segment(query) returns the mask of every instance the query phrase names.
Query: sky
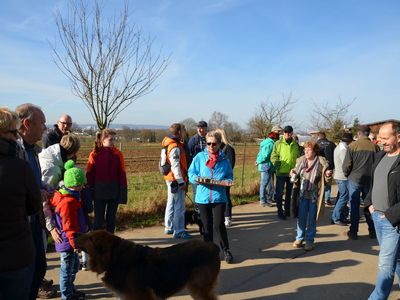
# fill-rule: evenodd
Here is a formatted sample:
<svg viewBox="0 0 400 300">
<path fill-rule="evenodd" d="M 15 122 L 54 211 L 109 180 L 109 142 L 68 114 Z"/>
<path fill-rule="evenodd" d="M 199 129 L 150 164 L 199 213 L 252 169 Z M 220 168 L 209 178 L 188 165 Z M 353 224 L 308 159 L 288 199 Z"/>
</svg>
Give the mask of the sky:
<svg viewBox="0 0 400 300">
<path fill-rule="evenodd" d="M 400 1 L 338 0 L 333 1 L 307 0 L 148 0 L 132 0 L 127 2 L 130 10 L 130 22 L 155 39 L 154 50 L 170 57 L 169 65 L 157 82 L 153 92 L 138 99 L 118 116 L 114 123 L 166 125 L 189 118 L 208 120 L 214 111 L 225 113 L 231 122 L 236 122 L 244 129 L 261 103 L 267 101 L 277 103 L 290 94 L 297 101 L 290 115 L 294 125 L 300 129 L 311 129 L 310 116 L 315 107 L 327 103 L 332 107 L 340 100 L 345 103 L 354 101 L 347 116 L 350 121 L 355 116 L 363 123 L 399 118 L 400 70 Z M 57 33 L 53 14 L 59 9 L 63 15 L 67 10 L 67 0 L 1 0 L 0 5 L 0 105 L 14 109 L 18 104 L 30 102 L 41 106 L 46 116 L 48 124 L 54 124 L 62 112 L 69 113 L 77 124 L 94 123 L 87 108 L 80 99 L 73 95 L 68 79 L 55 65 L 51 45 L 57 42 Z M 123 7 L 125 0 L 103 1 L 107 13 L 117 12 Z"/>
</svg>

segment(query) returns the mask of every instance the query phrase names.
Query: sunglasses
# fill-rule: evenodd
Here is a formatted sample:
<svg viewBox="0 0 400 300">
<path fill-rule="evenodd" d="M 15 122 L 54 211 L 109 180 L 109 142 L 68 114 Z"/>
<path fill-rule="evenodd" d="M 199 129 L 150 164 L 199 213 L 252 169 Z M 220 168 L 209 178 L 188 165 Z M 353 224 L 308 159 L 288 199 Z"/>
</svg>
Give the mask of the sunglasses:
<svg viewBox="0 0 400 300">
<path fill-rule="evenodd" d="M 208 147 L 209 146 L 213 146 L 213 147 L 217 145 L 217 143 L 215 143 L 207 142 Z"/>
</svg>

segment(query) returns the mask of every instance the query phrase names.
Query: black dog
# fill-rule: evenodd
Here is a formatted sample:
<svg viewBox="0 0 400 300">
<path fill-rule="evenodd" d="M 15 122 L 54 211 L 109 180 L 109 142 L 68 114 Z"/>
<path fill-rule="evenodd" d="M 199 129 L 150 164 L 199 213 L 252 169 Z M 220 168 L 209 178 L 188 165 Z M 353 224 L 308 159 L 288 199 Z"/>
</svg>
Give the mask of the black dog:
<svg viewBox="0 0 400 300">
<path fill-rule="evenodd" d="M 203 224 L 201 220 L 199 211 L 195 209 L 185 210 L 185 230 L 189 224 L 192 225 L 196 224 L 198 225 L 200 234 L 203 235 Z"/>
</svg>

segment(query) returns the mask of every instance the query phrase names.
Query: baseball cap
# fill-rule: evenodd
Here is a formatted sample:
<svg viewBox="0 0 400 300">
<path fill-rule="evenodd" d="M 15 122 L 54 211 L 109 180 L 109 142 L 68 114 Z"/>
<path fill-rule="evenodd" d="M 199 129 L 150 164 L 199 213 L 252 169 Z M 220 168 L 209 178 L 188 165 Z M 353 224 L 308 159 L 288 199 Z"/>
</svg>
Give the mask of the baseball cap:
<svg viewBox="0 0 400 300">
<path fill-rule="evenodd" d="M 203 121 L 199 121 L 197 125 L 197 127 L 208 127 L 208 126 L 207 122 Z"/>
<path fill-rule="evenodd" d="M 283 131 L 285 132 L 292 133 L 293 131 L 293 127 L 289 125 L 288 125 L 284 127 Z"/>
</svg>

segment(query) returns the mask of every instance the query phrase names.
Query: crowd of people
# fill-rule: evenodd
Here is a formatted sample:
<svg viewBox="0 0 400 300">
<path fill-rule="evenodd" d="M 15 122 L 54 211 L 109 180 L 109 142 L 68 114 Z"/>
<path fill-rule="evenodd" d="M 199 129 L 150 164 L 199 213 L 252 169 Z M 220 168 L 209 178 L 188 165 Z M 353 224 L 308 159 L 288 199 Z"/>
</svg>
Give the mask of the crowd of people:
<svg viewBox="0 0 400 300">
<path fill-rule="evenodd" d="M 62 299 L 85 299 L 85 294 L 75 289 L 74 280 L 79 269 L 89 269 L 87 256 L 83 251 L 81 257 L 73 239 L 73 233 L 103 228 L 114 234 L 118 205 L 127 203 L 127 180 L 123 154 L 114 146 L 116 132 L 107 128 L 98 132 L 85 171 L 74 165 L 80 148 L 79 138 L 71 131 L 72 117 L 62 113 L 57 123 L 44 136 L 46 118 L 40 107 L 27 103 L 17 106 L 15 112 L 0 107 L 0 187 L 2 191 L 0 237 L 4 254 L 0 260 L 0 299 L 22 299 L 51 298 L 57 295 L 51 280 L 45 280 L 46 264 L 47 233 L 51 236 L 60 255 L 60 290 Z M 400 129 L 399 124 L 386 123 L 379 129 L 378 141 L 367 126 L 360 126 L 355 137 L 346 131 L 337 145 L 328 140 L 324 132 L 300 145 L 291 125 L 283 127 L 275 126 L 261 144 L 255 163 L 261 176 L 259 196 L 261 206 L 276 207 L 277 218 L 283 221 L 290 217 L 297 218 L 296 237 L 292 246 L 309 251 L 314 250 L 317 223 L 326 205 L 335 205 L 331 216 L 332 224 L 350 227 L 344 232 L 349 239 L 358 240 L 361 203 L 371 239 L 377 239 L 380 246 L 378 279 L 370 299 L 387 299 L 392 286 L 395 272 L 399 275 L 400 231 Z M 235 150 L 223 129 L 208 131 L 208 122 L 200 121 L 197 125 L 197 133 L 189 139 L 184 124 L 173 123 L 162 142 L 170 168 L 164 175 L 168 192 L 164 219 L 165 233 L 177 239 L 188 239 L 192 237 L 185 227 L 185 199 L 189 183 L 192 188 L 194 205 L 202 224 L 204 241 L 214 241 L 214 233 L 227 264 L 234 261 L 226 228 L 232 225 L 232 202 L 230 194 L 235 163 Z M 339 187 L 335 202 L 331 196 L 331 187 L 333 179 Z M 90 224 L 88 214 L 94 211 L 94 224 Z M 43 150 L 36 143 L 42 140 Z"/>
</svg>

